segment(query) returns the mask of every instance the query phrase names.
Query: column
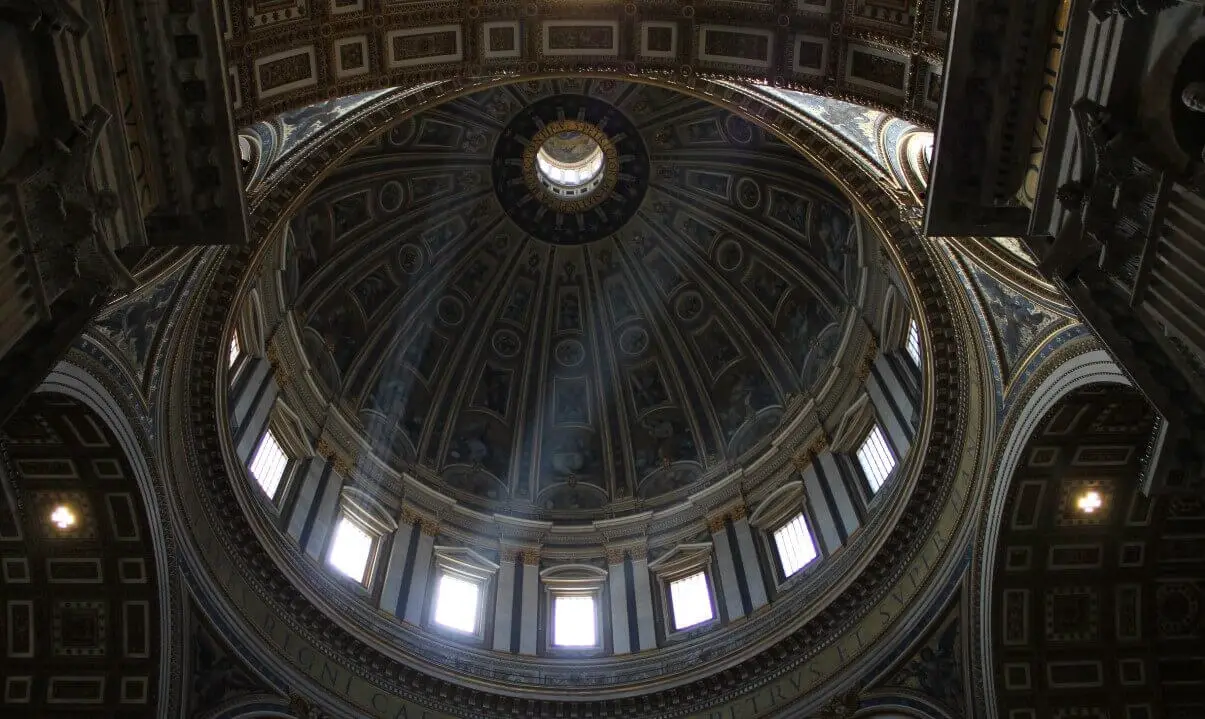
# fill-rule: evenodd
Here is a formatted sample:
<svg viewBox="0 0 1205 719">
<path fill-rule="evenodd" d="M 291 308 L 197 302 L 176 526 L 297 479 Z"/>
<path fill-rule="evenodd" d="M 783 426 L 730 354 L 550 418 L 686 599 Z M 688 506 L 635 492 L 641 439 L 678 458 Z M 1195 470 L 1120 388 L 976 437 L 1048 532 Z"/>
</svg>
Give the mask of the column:
<svg viewBox="0 0 1205 719">
<path fill-rule="evenodd" d="M 755 610 L 767 603 L 767 599 L 764 582 L 747 516 L 747 511 L 745 507 L 741 507 L 733 513 L 731 520 L 737 542 L 737 551 L 751 601 L 751 610 Z"/>
<path fill-rule="evenodd" d="M 867 389 L 877 417 L 886 434 L 898 460 L 902 460 L 911 443 L 914 429 L 912 421 L 913 407 L 906 384 L 898 377 L 894 368 L 886 356 L 880 355 L 873 363 L 867 385 Z"/>
<path fill-rule="evenodd" d="M 831 555 L 841 547 L 848 535 L 841 521 L 838 509 L 832 498 L 832 493 L 821 483 L 816 468 L 817 457 L 801 473 L 804 484 L 806 500 L 813 513 L 817 537 L 825 555 Z"/>
<path fill-rule="evenodd" d="M 383 610 L 394 614 L 398 614 L 408 553 L 414 532 L 414 515 L 404 511 L 390 543 L 388 561 L 378 606 Z"/>
<path fill-rule="evenodd" d="M 289 502 L 287 533 L 300 543 L 313 507 L 322 492 L 324 483 L 331 470 L 330 464 L 323 457 L 312 457 L 298 461 L 300 466 L 296 469 L 295 490 Z"/>
<path fill-rule="evenodd" d="M 521 619 L 519 653 L 534 656 L 537 652 L 537 635 L 539 616 L 539 550 L 529 549 L 523 552 L 522 556 L 523 566 L 521 608 Z"/>
<path fill-rule="evenodd" d="M 607 553 L 608 563 L 608 576 L 610 599 L 610 607 L 613 650 L 615 655 L 630 653 L 630 630 L 628 613 L 627 584 L 625 570 L 625 554 L 623 550 L 609 549 Z"/>
<path fill-rule="evenodd" d="M 648 567 L 647 549 L 637 552 L 633 551 L 631 558 L 633 587 L 636 603 L 636 618 L 640 651 L 656 648 L 656 640 L 650 574 Z"/>
<path fill-rule="evenodd" d="M 514 612 L 515 580 L 517 554 L 515 550 L 504 548 L 500 551 L 500 565 L 495 596 L 493 649 L 497 651 L 511 651 L 512 627 L 512 620 Z"/>
<path fill-rule="evenodd" d="M 317 501 L 312 505 L 299 539 L 307 555 L 320 562 L 324 560 L 323 553 L 328 539 L 334 528 L 343 478 L 332 470 L 327 470 Z"/>
<path fill-rule="evenodd" d="M 236 452 L 241 461 L 248 462 L 266 426 L 278 392 L 278 387 L 274 377 L 269 373 L 266 360 L 256 360 L 256 366 L 247 368 L 252 374 L 237 396 L 236 402 L 236 413 L 233 419 L 239 428 L 236 434 Z M 245 408 L 241 414 L 237 413 L 238 408 Z"/>
<path fill-rule="evenodd" d="M 418 625 L 422 623 L 423 613 L 433 555 L 434 540 L 439 531 L 439 524 L 435 520 L 424 517 L 419 519 L 420 532 L 411 572 L 403 619 L 407 622 Z"/>
<path fill-rule="evenodd" d="M 812 466 L 818 477 L 822 493 L 840 524 L 839 532 L 843 540 L 853 533 L 860 525 L 859 515 L 855 503 L 861 501 L 862 494 L 845 481 L 846 474 L 839 465 L 839 462 L 849 462 L 848 458 L 839 458 L 830 452 L 824 452 L 813 461 Z"/>
<path fill-rule="evenodd" d="M 740 585 L 733 557 L 733 549 L 730 544 L 727 529 L 725 516 L 721 515 L 708 520 L 719 572 L 719 583 L 723 591 L 724 603 L 727 609 L 728 619 L 732 620 L 745 616 L 745 611 L 741 597 Z"/>
</svg>

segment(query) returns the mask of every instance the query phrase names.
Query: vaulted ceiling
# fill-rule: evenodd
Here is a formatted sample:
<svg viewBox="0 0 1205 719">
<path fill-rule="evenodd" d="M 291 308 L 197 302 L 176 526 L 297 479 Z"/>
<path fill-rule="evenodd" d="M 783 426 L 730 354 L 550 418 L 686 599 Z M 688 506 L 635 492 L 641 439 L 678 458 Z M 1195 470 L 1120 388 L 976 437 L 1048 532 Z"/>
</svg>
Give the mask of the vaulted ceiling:
<svg viewBox="0 0 1205 719">
<path fill-rule="evenodd" d="M 1204 631 L 1205 553 L 1201 531 L 1205 523 L 1205 504 L 1196 496 L 1146 498 L 1140 490 L 1140 464 L 1155 421 L 1150 406 L 1136 390 L 1114 385 L 1093 385 L 1071 393 L 1052 409 L 1028 444 L 1012 482 L 996 552 L 991 615 L 993 656 L 999 714 L 1017 719 L 1065 717 L 1145 719 L 1201 717 L 1204 669 L 1199 650 Z M 1090 491 L 1101 497 L 1101 506 L 1088 513 L 1077 507 L 1077 500 Z"/>
<path fill-rule="evenodd" d="M 0 712 L 4 717 L 109 716 L 127 719 L 156 716 L 161 692 L 158 581 L 146 512 L 128 461 L 115 436 L 91 410 L 61 395 L 34 395 L 0 430 L 4 485 L 0 491 L 0 588 L 5 610 L 0 627 L 0 675 L 5 677 Z M 51 515 L 61 505 L 74 513 L 76 522 L 65 529 L 52 522 Z"/>
<path fill-rule="evenodd" d="M 232 82 L 231 98 L 237 122 L 242 126 L 333 97 L 445 78 L 481 78 L 522 72 L 531 75 L 597 71 L 673 77 L 687 81 L 698 76 L 739 78 L 844 98 L 927 124 L 935 122 L 954 0 L 721 0 L 672 2 L 604 0 L 590 3 L 508 0 L 486 3 L 473 1 L 357 0 L 221 0 L 216 8 Z"/>
<path fill-rule="evenodd" d="M 293 221 L 284 278 L 286 302 L 301 325 L 305 350 L 328 392 L 354 411 L 377 453 L 403 466 L 425 468 L 471 500 L 516 502 L 572 513 L 632 499 L 643 506 L 679 497 L 701 477 L 750 451 L 829 373 L 857 287 L 858 232 L 850 203 L 797 154 L 755 126 L 708 103 L 653 86 L 578 79 L 523 83 L 475 93 L 403 122 L 335 169 Z M 527 189 L 508 174 L 522 150 L 526 132 L 555 118 L 605 112 L 607 131 L 624 142 L 616 196 L 589 213 L 561 214 L 524 199 Z M 610 109 L 587 108 L 585 95 Z"/>
</svg>

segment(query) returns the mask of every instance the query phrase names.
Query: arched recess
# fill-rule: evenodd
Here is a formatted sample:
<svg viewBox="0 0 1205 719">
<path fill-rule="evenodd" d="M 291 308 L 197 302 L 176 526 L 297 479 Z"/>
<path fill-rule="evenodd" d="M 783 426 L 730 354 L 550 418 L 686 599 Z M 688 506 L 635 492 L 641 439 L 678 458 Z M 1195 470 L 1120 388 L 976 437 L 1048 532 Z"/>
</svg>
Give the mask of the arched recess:
<svg viewBox="0 0 1205 719">
<path fill-rule="evenodd" d="M 1056 369 L 1021 412 L 1001 462 L 979 562 L 981 667 L 988 716 L 1040 718 L 1075 708 L 1083 716 L 1193 716 L 1198 711 L 1204 664 L 1195 652 L 1205 628 L 1201 604 L 1205 587 L 1205 555 L 1200 546 L 1199 525 L 1205 518 L 1205 504 L 1197 498 L 1146 498 L 1141 491 L 1142 462 L 1157 419 L 1153 408 L 1095 350 L 1080 355 Z"/>
<path fill-rule="evenodd" d="M 998 707 L 1004 716 L 1056 716 L 1074 708 L 1088 716 L 1173 717 L 1199 715 L 1205 664 L 1198 652 L 1205 627 L 1202 599 L 1205 556 L 1197 529 L 1205 518 L 1205 503 L 1196 497 L 1147 497 L 1141 492 L 1140 467 L 1157 416 L 1147 401 L 1134 389 L 1113 384 L 1083 385 L 1059 401 L 1031 437 L 1011 483 L 998 543 L 990 550 L 998 557 L 991 581 L 990 627 Z"/>
<path fill-rule="evenodd" d="M 991 667 L 990 642 L 983 639 L 990 626 L 990 616 L 984 603 L 991 601 L 990 579 L 995 569 L 995 555 L 984 547 L 995 547 L 998 541 L 1010 479 L 1014 474 L 1021 459 L 1023 450 L 1040 422 L 1059 400 L 1078 388 L 1091 384 L 1112 384 L 1130 386 L 1130 381 L 1104 349 L 1094 339 L 1086 339 L 1066 347 L 1070 358 L 1060 363 L 1053 361 L 1044 378 L 1036 381 L 1036 385 L 1024 403 L 1019 403 L 998 434 L 1005 442 L 997 449 L 995 466 L 986 499 L 986 509 L 981 522 L 972 571 L 972 585 L 981 602 L 972 604 L 976 626 L 983 628 L 978 638 L 980 653 L 974 670 L 983 675 L 973 684 L 983 693 L 981 706 L 995 706 L 996 689 Z"/>
<path fill-rule="evenodd" d="M 3 570 L 5 622 L 4 692 L 0 702 L 4 717 L 41 716 L 60 711 L 104 710 L 110 716 L 165 718 L 176 713 L 171 700 L 176 684 L 170 641 L 170 585 L 177 579 L 162 560 L 163 544 L 153 494 L 148 497 L 141 486 L 146 467 L 138 450 L 132 452 L 117 427 L 79 393 L 49 384 L 30 397 L 0 429 L 6 497 L 0 534 L 0 564 Z"/>
<path fill-rule="evenodd" d="M 263 693 L 242 696 L 198 715 L 195 719 L 267 719 L 271 718 L 288 719 L 298 719 L 298 715 L 290 705 L 289 701 L 272 694 Z"/>
<path fill-rule="evenodd" d="M 151 647 L 151 659 L 157 663 L 157 708 L 148 715 L 163 719 L 178 716 L 180 708 L 183 666 L 183 638 L 178 629 L 182 621 L 182 590 L 178 561 L 175 555 L 166 496 L 155 465 L 146 448 L 149 441 L 143 431 L 134 424 L 141 411 L 128 403 L 119 401 L 107 380 L 99 377 L 105 371 L 98 367 L 90 371 L 71 360 L 78 359 L 91 363 L 90 359 L 70 356 L 54 368 L 33 395 L 34 401 L 45 395 L 66 397 L 92 412 L 123 454 L 141 501 L 147 529 L 142 541 L 149 545 L 156 581 L 153 608 L 159 624 L 158 642 Z M 124 396 L 135 396 L 131 388 Z"/>
</svg>

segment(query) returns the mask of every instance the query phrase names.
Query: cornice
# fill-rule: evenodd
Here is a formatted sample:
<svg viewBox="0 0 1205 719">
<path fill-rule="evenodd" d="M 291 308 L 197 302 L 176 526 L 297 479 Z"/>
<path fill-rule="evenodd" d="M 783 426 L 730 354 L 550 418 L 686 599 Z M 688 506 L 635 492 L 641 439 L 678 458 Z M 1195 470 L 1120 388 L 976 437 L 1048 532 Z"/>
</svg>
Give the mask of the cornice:
<svg viewBox="0 0 1205 719">
<path fill-rule="evenodd" d="M 917 441 L 926 451 L 911 453 L 899 480 L 878 499 L 887 510 L 876 513 L 854 543 L 753 619 L 695 642 L 607 663 L 609 675 L 630 682 L 619 691 L 596 683 L 587 690 L 592 699 L 576 696 L 573 709 L 545 701 L 546 711 L 573 711 L 584 717 L 637 710 L 646 716 L 680 716 L 733 702 L 785 678 L 795 685 L 792 701 L 826 690 L 825 680 L 843 669 L 901 617 L 948 555 L 951 530 L 965 522 L 966 490 L 976 482 L 984 397 L 974 381 L 979 356 L 966 350 L 975 339 L 948 267 L 943 270 L 939 250 L 915 235 L 915 226 L 901 219 L 895 199 L 834 148 L 811 133 L 806 120 L 746 98 L 739 100 L 741 114 L 773 130 L 832 176 L 891 241 L 886 250 L 899 267 L 920 314 L 928 347 L 922 429 Z M 506 714 L 527 705 L 499 692 L 518 692 L 538 665 L 544 688 L 525 689 L 545 697 L 572 695 L 582 686 L 581 666 L 560 666 L 578 679 L 561 681 L 557 667 L 532 657 L 513 664 L 491 654 L 489 673 L 474 674 L 472 652 L 445 650 L 423 634 L 429 655 L 398 657 L 389 633 L 373 636 L 356 601 L 346 601 L 327 576 L 309 576 L 302 591 L 288 579 L 315 574 L 279 553 L 240 472 L 236 470 L 225 424 L 223 372 L 190 372 L 185 355 L 176 362 L 169 405 L 177 431 L 170 433 L 173 479 L 192 484 L 176 501 L 185 504 L 194 543 L 205 533 L 219 541 L 199 545 L 226 554 L 225 558 L 190 547 L 189 562 L 214 578 L 209 600 L 218 602 L 234 581 L 254 584 L 257 600 L 287 616 L 292 631 L 342 666 L 394 697 L 454 715 L 463 706 L 476 706 L 482 717 Z M 243 269 L 258 262 L 249 251 L 240 249 L 214 255 L 208 285 L 198 288 L 191 307 L 198 324 L 188 351 L 194 357 L 219 357 L 227 335 L 231 300 L 249 280 Z M 275 637 L 247 613 L 252 605 L 240 609 L 244 627 L 266 651 L 281 652 Z M 703 651 L 712 659 L 693 674 L 667 676 L 666 668 L 696 666 Z M 715 87 L 718 102 L 733 108 L 739 99 Z M 346 615 L 332 623 L 331 601 L 346 608 Z M 638 700 L 618 699 L 623 695 L 640 695 Z"/>
</svg>

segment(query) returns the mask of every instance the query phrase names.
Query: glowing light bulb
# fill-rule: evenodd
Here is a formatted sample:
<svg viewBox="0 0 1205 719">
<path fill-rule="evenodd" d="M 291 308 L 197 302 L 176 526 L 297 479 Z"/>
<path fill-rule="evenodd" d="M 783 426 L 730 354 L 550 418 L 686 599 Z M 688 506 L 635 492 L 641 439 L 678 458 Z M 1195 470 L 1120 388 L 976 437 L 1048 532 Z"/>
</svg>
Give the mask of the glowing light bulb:
<svg viewBox="0 0 1205 719">
<path fill-rule="evenodd" d="M 1076 506 L 1081 512 L 1088 513 L 1093 513 L 1103 505 L 1103 501 L 1101 495 L 1095 491 L 1088 491 L 1083 494 L 1077 499 Z"/>
<path fill-rule="evenodd" d="M 61 530 L 65 530 L 74 526 L 77 522 L 77 518 L 70 508 L 65 505 L 59 505 L 53 511 L 50 516 L 51 522 Z"/>
</svg>

